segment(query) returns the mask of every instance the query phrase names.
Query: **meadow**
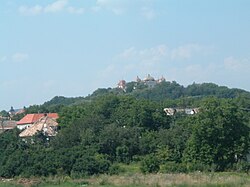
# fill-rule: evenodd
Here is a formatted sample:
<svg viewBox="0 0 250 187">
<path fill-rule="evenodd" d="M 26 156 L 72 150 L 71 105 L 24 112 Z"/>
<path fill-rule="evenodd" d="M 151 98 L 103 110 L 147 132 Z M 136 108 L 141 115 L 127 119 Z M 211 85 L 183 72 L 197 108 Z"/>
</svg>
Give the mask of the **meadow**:
<svg viewBox="0 0 250 187">
<path fill-rule="evenodd" d="M 86 186 L 91 187 L 100 187 L 98 186 L 107 187 L 166 187 L 250 187 L 250 175 L 245 173 L 229 172 L 217 172 L 205 173 L 201 172 L 187 173 L 178 173 L 166 174 L 162 173 L 152 174 L 143 174 L 139 172 L 134 169 L 129 172 L 125 172 L 121 174 L 117 175 L 100 175 L 96 176 L 84 177 L 80 179 L 73 179 L 67 176 L 63 177 L 56 177 L 26 178 L 2 179 L 1 178 L 0 187 L 54 187 L 58 186 L 65 187 L 82 187 Z"/>
</svg>

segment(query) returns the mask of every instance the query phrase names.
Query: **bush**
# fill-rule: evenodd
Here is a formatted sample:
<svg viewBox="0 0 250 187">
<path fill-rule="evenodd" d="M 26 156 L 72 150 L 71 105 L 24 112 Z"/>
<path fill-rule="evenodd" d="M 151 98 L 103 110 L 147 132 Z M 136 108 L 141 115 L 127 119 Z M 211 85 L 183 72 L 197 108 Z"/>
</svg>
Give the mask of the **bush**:
<svg viewBox="0 0 250 187">
<path fill-rule="evenodd" d="M 241 172 L 246 172 L 248 174 L 250 170 L 250 163 L 245 161 L 242 161 L 237 163 L 233 166 L 233 170 L 235 170 Z"/>
<path fill-rule="evenodd" d="M 161 168 L 161 172 L 166 173 L 185 173 L 187 172 L 187 168 L 186 164 L 182 163 L 168 162 L 164 164 Z"/>
<path fill-rule="evenodd" d="M 209 165 L 205 165 L 207 164 L 196 162 L 198 163 L 188 163 L 187 166 L 187 170 L 188 172 L 199 171 L 207 171 L 211 172 L 212 171 L 216 171 L 218 170 L 218 166 L 215 164 Z"/>
<path fill-rule="evenodd" d="M 153 155 L 148 155 L 142 160 L 141 165 L 141 167 L 140 168 L 143 173 L 157 173 L 160 169 L 160 163 L 158 159 Z"/>
<path fill-rule="evenodd" d="M 115 164 L 114 164 L 110 166 L 108 174 L 109 173 L 111 175 L 119 175 L 117 174 L 121 173 L 125 171 L 124 169 L 119 166 L 121 165 Z"/>
<path fill-rule="evenodd" d="M 71 176 L 74 178 L 79 178 L 85 176 L 93 175 L 95 174 L 106 173 L 109 171 L 110 163 L 103 155 L 97 155 L 93 156 L 85 155 L 84 156 L 76 160 L 71 171 Z"/>
</svg>

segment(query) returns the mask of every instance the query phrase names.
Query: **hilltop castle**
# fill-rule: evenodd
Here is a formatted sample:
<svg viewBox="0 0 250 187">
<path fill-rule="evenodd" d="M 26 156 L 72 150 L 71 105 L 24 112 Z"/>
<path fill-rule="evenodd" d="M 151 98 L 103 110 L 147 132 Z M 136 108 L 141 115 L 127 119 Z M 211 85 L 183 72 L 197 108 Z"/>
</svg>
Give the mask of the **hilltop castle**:
<svg viewBox="0 0 250 187">
<path fill-rule="evenodd" d="M 149 87 L 149 88 L 153 88 L 155 85 L 165 81 L 167 80 L 162 76 L 162 77 L 158 79 L 154 79 L 154 77 L 152 77 L 149 73 L 143 80 L 141 79 L 137 76 L 136 81 L 138 83 L 143 83 Z"/>
<path fill-rule="evenodd" d="M 148 88 L 152 88 L 156 85 L 162 82 L 165 82 L 166 80 L 163 76 L 161 77 L 162 78 L 156 79 L 149 74 L 143 79 L 141 79 L 137 76 L 135 81 L 135 85 L 134 89 L 136 89 L 136 85 L 137 86 L 140 84 L 146 85 Z M 120 80 L 118 84 L 117 83 L 117 88 L 119 88 L 125 91 L 126 91 L 126 81 L 124 80 Z"/>
</svg>

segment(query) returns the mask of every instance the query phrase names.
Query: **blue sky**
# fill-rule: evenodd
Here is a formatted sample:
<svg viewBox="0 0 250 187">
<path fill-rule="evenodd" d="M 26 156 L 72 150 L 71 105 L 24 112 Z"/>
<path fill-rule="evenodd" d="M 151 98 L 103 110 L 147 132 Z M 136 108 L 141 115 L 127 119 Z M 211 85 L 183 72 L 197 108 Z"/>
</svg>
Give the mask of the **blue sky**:
<svg viewBox="0 0 250 187">
<path fill-rule="evenodd" d="M 71 97 L 88 95 L 98 88 L 103 87 L 115 87 L 119 80 L 124 79 L 128 81 L 135 80 L 137 75 L 143 79 L 148 73 L 157 78 L 163 76 L 168 80 L 174 80 L 185 86 L 194 82 L 198 83 L 211 82 L 233 88 L 240 88 L 250 91 L 249 75 L 250 71 L 250 0 L 244 0 L 127 0 L 31 0 L 1 0 L 0 13 L 1 32 L 0 37 L 0 109 L 8 110 L 11 106 L 18 108 L 35 104 L 41 104 L 57 95 L 61 95 Z"/>
</svg>

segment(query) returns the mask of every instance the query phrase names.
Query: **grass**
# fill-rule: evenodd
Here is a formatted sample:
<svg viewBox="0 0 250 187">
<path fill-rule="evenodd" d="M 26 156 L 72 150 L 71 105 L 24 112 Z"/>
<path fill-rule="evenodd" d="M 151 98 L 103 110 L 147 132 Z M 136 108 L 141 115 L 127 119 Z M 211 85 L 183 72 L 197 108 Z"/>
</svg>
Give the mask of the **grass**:
<svg viewBox="0 0 250 187">
<path fill-rule="evenodd" d="M 72 179 L 68 177 L 50 177 L 44 178 L 22 179 L 15 179 L 11 181 L 0 182 L 0 187 L 54 187 L 58 186 L 65 187 L 85 187 L 83 186 L 92 187 L 156 187 L 250 187 L 250 175 L 242 173 L 231 172 L 211 173 L 205 173 L 197 172 L 186 174 L 181 173 L 177 174 L 164 174 L 160 173 L 156 174 L 150 174 L 144 175 L 138 172 L 138 165 L 120 165 L 124 169 L 124 173 L 117 175 L 112 176 L 108 175 L 92 176 L 87 178 L 81 179 Z"/>
</svg>

